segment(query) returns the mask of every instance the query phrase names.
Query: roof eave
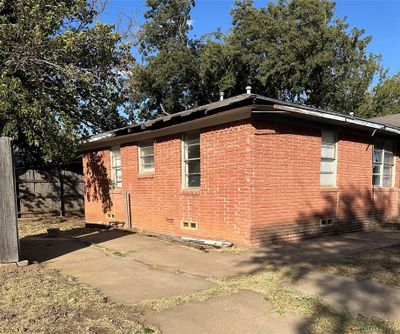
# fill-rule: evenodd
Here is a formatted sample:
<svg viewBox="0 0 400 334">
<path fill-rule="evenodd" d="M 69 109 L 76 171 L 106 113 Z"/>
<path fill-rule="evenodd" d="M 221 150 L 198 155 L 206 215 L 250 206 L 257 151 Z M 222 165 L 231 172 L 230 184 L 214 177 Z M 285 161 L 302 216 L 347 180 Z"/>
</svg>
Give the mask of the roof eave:
<svg viewBox="0 0 400 334">
<path fill-rule="evenodd" d="M 143 132 L 148 132 L 203 118 L 207 116 L 242 107 L 259 106 L 263 106 L 276 111 L 283 111 L 287 113 L 295 115 L 299 118 L 312 118 L 322 122 L 328 122 L 361 128 L 365 130 L 379 131 L 385 133 L 393 135 L 400 135 L 400 127 L 392 126 L 356 117 L 310 107 L 253 94 L 243 94 L 237 96 L 180 112 L 145 122 L 140 124 L 132 125 L 122 128 L 106 132 L 90 137 L 81 143 L 81 150 L 88 150 L 93 146 L 99 147 L 102 142 L 105 146 L 116 137 L 134 135 Z M 265 110 L 257 110 L 252 113 L 259 113 L 266 112 Z"/>
<path fill-rule="evenodd" d="M 338 124 L 354 126 L 360 128 L 383 132 L 391 134 L 400 135 L 400 128 L 396 127 L 369 121 L 364 119 L 348 115 L 329 112 L 324 111 L 320 111 L 316 109 L 310 108 L 303 108 L 299 106 L 294 107 L 290 105 L 279 103 L 277 103 L 272 106 L 272 110 L 279 111 L 283 111 L 289 113 L 295 114 L 299 118 L 312 118 L 317 119 L 321 121 L 330 121 Z M 263 110 L 254 110 L 253 114 L 267 113 Z"/>
</svg>

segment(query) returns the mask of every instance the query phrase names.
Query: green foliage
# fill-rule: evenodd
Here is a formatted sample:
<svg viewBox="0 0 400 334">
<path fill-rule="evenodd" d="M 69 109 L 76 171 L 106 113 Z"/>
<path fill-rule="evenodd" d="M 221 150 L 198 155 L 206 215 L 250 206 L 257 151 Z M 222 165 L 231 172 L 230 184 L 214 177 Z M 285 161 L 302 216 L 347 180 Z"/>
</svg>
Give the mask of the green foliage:
<svg viewBox="0 0 400 334">
<path fill-rule="evenodd" d="M 227 97 L 243 93 L 246 86 L 250 84 L 256 93 L 293 102 L 298 102 L 346 113 L 354 111 L 361 103 L 374 75 L 380 75 L 380 57 L 366 52 L 370 37 L 363 37 L 364 31 L 354 28 L 349 31 L 349 24 L 334 15 L 335 4 L 327 0 L 298 0 L 269 2 L 267 7 L 255 8 L 252 0 L 236 1 L 232 13 L 232 27 L 226 34 L 219 31 L 198 39 L 188 38 L 190 9 L 194 2 L 187 0 L 150 0 L 146 2 L 150 8 L 145 16 L 147 20 L 141 30 L 139 43 L 144 62 L 133 70 L 132 89 L 136 108 L 142 118 L 151 117 L 162 112 L 161 104 L 171 113 L 199 104 L 217 100 L 219 91 L 224 91 Z"/>
<path fill-rule="evenodd" d="M 121 43 L 121 36 L 115 32 L 113 26 L 94 22 L 99 12 L 99 3 L 82 0 L 0 0 L 0 135 L 12 137 L 20 148 L 24 149 L 44 162 L 60 162 L 73 158 L 79 139 L 90 134 L 124 125 L 126 121 L 119 115 L 118 110 L 125 102 L 124 76 L 132 60 L 128 44 Z"/>
<path fill-rule="evenodd" d="M 136 113 L 132 118 L 137 119 L 144 119 L 154 117 L 163 113 L 163 109 L 170 113 L 180 111 L 183 106 L 190 106 L 195 100 L 196 88 L 197 67 L 196 69 L 197 43 L 188 39 L 188 33 L 191 28 L 189 24 L 190 16 L 189 14 L 195 0 L 147 0 L 146 5 L 150 8 L 145 13 L 146 21 L 139 31 L 138 42 L 139 50 L 143 58 L 143 64 L 136 64 L 132 71 L 131 90 L 131 100 Z"/>
<path fill-rule="evenodd" d="M 146 55 L 159 50 L 165 50 L 172 49 L 178 45 L 187 45 L 188 39 L 187 34 L 191 27 L 189 23 L 190 18 L 189 14 L 191 9 L 195 4 L 195 0 L 146 0 L 146 6 L 150 7 L 144 14 L 144 16 L 147 20 L 143 25 L 140 32 L 139 41 L 140 49 Z"/>
<path fill-rule="evenodd" d="M 176 45 L 174 49 L 168 50 L 160 50 L 156 56 L 147 57 L 148 63 L 143 65 L 136 64 L 133 70 L 131 84 L 133 105 L 138 114 L 139 119 L 144 119 L 151 118 L 163 113 L 162 108 L 170 113 L 181 111 L 183 106 L 191 106 L 196 97 L 192 96 L 197 92 L 193 78 L 197 76 L 195 63 L 197 62 L 196 55 L 196 51 L 183 45 Z"/>
<path fill-rule="evenodd" d="M 366 52 L 370 37 L 363 37 L 364 31 L 354 28 L 349 31 L 348 23 L 334 15 L 335 4 L 327 0 L 298 0 L 270 2 L 267 7 L 255 8 L 251 0 L 236 1 L 232 11 L 232 28 L 225 33 L 220 31 L 198 38 L 190 38 L 190 12 L 195 4 L 195 0 L 147 0 L 146 20 L 138 34 L 137 45 L 142 59 L 142 63 L 133 63 L 129 42 L 125 44 L 112 25 L 97 23 L 96 18 L 101 10 L 99 0 L 0 0 L 0 135 L 12 137 L 21 149 L 46 162 L 61 162 L 73 158 L 79 140 L 85 136 L 125 125 L 127 120 L 120 116 L 120 111 L 129 107 L 133 121 L 145 119 L 218 100 L 219 91 L 224 91 L 227 97 L 243 93 L 245 86 L 250 84 L 256 93 L 347 113 L 357 110 L 359 114 L 366 116 L 396 112 L 398 105 L 399 75 L 384 81 L 368 94 L 368 88 L 374 76 L 381 74 L 380 57 Z"/>
<path fill-rule="evenodd" d="M 360 106 L 357 111 L 357 115 L 367 118 L 379 116 L 383 116 L 398 113 L 400 113 L 400 72 L 391 77 L 383 79 L 379 84 L 374 87 L 372 91 L 368 92 L 363 102 Z"/>
<path fill-rule="evenodd" d="M 347 32 L 349 26 L 345 21 L 334 16 L 334 3 L 327 0 L 299 0 L 270 2 L 267 8 L 256 9 L 250 0 L 236 1 L 236 5 L 232 12 L 233 20 L 233 30 L 227 37 L 227 43 L 231 44 L 237 51 L 242 50 L 240 63 L 242 70 L 248 74 L 247 80 L 257 93 L 293 102 L 300 102 L 319 107 L 330 108 L 340 112 L 351 112 L 359 105 L 373 77 L 379 70 L 378 58 L 374 55 L 367 56 L 366 49 L 371 37 L 362 38 L 364 31 L 354 28 Z"/>
</svg>

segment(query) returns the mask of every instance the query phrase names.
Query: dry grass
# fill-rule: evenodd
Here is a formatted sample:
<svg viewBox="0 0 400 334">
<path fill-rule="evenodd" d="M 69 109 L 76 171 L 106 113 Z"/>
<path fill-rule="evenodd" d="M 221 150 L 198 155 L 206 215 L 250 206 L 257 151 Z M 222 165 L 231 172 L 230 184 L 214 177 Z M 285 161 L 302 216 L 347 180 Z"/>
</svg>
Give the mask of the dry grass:
<svg viewBox="0 0 400 334">
<path fill-rule="evenodd" d="M 42 235 L 47 233 L 47 229 L 52 228 L 59 228 L 61 231 L 66 232 L 77 228 L 84 229 L 85 225 L 84 221 L 80 218 L 72 218 L 52 217 L 47 218 L 37 219 L 19 219 L 18 222 L 19 237 L 22 238 L 29 236 Z M 92 228 L 87 230 L 93 230 Z"/>
<path fill-rule="evenodd" d="M 203 301 L 217 296 L 226 295 L 230 295 L 241 289 L 251 289 L 264 295 L 267 302 L 273 307 L 275 311 L 283 316 L 287 313 L 292 313 L 299 314 L 304 317 L 307 329 L 307 333 L 314 334 L 334 334 L 338 333 L 345 334 L 355 333 L 376 334 L 391 334 L 400 333 L 400 326 L 390 322 L 375 318 L 370 318 L 359 315 L 339 312 L 331 307 L 316 296 L 309 295 L 298 292 L 288 288 L 290 281 L 297 275 L 297 271 L 292 268 L 283 267 L 279 270 L 262 272 L 254 275 L 240 276 L 223 281 L 216 282 L 216 285 L 206 290 L 185 294 L 175 297 L 158 299 L 144 302 L 137 305 L 140 309 L 162 311 L 190 301 Z"/>
<path fill-rule="evenodd" d="M 334 274 L 370 281 L 398 288 L 400 288 L 400 245 L 397 245 L 369 251 L 341 258 L 332 262 L 322 263 L 312 267 L 314 268 Z"/>
<path fill-rule="evenodd" d="M 106 300 L 98 291 L 71 278 L 63 276 L 56 271 L 47 269 L 40 265 L 32 265 L 22 268 L 14 266 L 0 267 L 0 333 L 36 333 L 96 333 L 100 334 L 127 333 L 153 333 L 151 329 L 145 327 L 139 323 L 140 316 L 137 308 L 114 304 Z"/>
</svg>

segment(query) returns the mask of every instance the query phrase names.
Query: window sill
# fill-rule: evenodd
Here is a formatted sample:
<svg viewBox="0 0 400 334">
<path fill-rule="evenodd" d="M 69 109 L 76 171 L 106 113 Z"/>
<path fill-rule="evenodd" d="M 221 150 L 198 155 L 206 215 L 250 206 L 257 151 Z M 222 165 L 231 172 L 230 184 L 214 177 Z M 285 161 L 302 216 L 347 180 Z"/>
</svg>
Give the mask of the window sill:
<svg viewBox="0 0 400 334">
<path fill-rule="evenodd" d="M 200 195 L 200 192 L 201 188 L 199 187 L 197 188 L 185 188 L 181 190 L 181 194 L 194 195 Z"/>
<path fill-rule="evenodd" d="M 373 191 L 382 192 L 394 192 L 398 190 L 397 188 L 393 187 L 385 187 L 377 186 L 373 186 Z"/>
<path fill-rule="evenodd" d="M 138 174 L 138 179 L 154 178 L 154 172 L 145 172 L 147 173 L 142 173 Z"/>
</svg>

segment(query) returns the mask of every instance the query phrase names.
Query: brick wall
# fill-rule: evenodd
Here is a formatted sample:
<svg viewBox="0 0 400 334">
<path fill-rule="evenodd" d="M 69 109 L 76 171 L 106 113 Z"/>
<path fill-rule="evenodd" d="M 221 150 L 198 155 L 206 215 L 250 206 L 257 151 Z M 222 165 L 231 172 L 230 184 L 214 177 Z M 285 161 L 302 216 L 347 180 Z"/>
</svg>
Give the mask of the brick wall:
<svg viewBox="0 0 400 334">
<path fill-rule="evenodd" d="M 254 150 L 258 152 L 255 167 L 254 187 L 252 205 L 252 214 L 251 241 L 252 245 L 259 245 L 272 240 L 293 240 L 325 234 L 353 231 L 373 227 L 375 222 L 398 215 L 398 190 L 399 170 L 396 171 L 396 187 L 391 189 L 375 188 L 371 186 L 372 174 L 372 165 L 373 141 L 370 135 L 351 136 L 345 133 L 350 130 L 338 131 L 338 157 L 336 187 L 320 187 L 320 178 L 321 129 L 316 127 L 304 127 L 269 121 L 253 121 L 255 129 Z M 328 226 L 320 226 L 320 218 L 335 218 L 335 223 Z"/>
<path fill-rule="evenodd" d="M 103 168 L 96 168 L 102 172 L 100 177 L 93 177 L 90 172 L 91 168 L 87 168 L 89 161 L 96 158 L 109 171 L 109 155 L 107 150 L 84 154 L 86 189 L 86 221 L 91 222 L 107 221 L 107 213 L 113 212 L 117 220 L 125 221 L 124 193 L 126 189 L 131 195 L 131 220 L 134 227 L 144 230 L 164 234 L 222 240 L 228 240 L 237 244 L 247 245 L 249 241 L 249 233 L 251 214 L 251 203 L 250 188 L 252 168 L 252 147 L 251 143 L 253 128 L 247 120 L 204 129 L 200 134 L 201 152 L 201 190 L 182 189 L 182 161 L 181 150 L 182 146 L 181 135 L 156 138 L 154 147 L 155 161 L 155 172 L 150 174 L 138 174 L 137 142 L 121 146 L 122 174 L 122 189 L 114 190 L 99 186 L 99 184 L 109 183 L 105 177 L 109 177 L 109 173 L 103 173 Z M 107 190 L 108 194 L 103 199 L 109 199 L 112 205 L 105 205 L 99 196 L 93 196 L 94 185 Z M 181 228 L 181 221 L 190 221 L 197 222 L 197 229 L 192 230 Z M 100 163 L 91 163 L 96 166 Z"/>
<path fill-rule="evenodd" d="M 307 127 L 263 120 L 246 120 L 207 128 L 201 131 L 201 190 L 182 189 L 182 147 L 181 134 L 156 138 L 154 147 L 155 157 L 155 172 L 150 174 L 138 174 L 137 142 L 121 146 L 122 173 L 122 189 L 114 190 L 109 187 L 109 148 L 84 154 L 85 180 L 85 212 L 87 222 L 107 222 L 107 213 L 114 213 L 116 220 L 125 221 L 124 191 L 129 191 L 131 198 L 131 219 L 133 227 L 152 232 L 163 234 L 230 241 L 238 245 L 257 246 L 272 240 L 291 240 L 325 234 L 357 230 L 371 227 L 377 220 L 398 216 L 398 189 L 400 172 L 397 161 L 396 187 L 391 189 L 380 189 L 371 187 L 373 146 L 371 136 L 348 136 L 346 129 L 338 134 L 338 154 L 337 187 L 320 187 L 320 166 L 321 130 L 317 127 Z M 320 227 L 320 218 L 336 218 L 336 223 L 330 226 Z M 182 221 L 198 222 L 197 230 L 184 229 L 181 225 Z"/>
</svg>

